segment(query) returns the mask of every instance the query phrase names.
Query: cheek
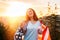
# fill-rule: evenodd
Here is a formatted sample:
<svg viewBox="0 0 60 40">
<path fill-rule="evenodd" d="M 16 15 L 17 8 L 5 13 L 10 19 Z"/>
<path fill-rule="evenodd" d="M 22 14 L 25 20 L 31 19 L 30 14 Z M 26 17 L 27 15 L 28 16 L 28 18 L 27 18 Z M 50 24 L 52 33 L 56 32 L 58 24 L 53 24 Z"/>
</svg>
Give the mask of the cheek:
<svg viewBox="0 0 60 40">
<path fill-rule="evenodd" d="M 28 16 L 31 16 L 29 15 L 31 14 L 27 13 Z"/>
<path fill-rule="evenodd" d="M 31 12 L 31 16 L 35 15 L 34 14 L 32 10 Z"/>
<path fill-rule="evenodd" d="M 33 17 L 34 13 L 33 15 L 33 11 L 30 16 Z"/>
<path fill-rule="evenodd" d="M 29 15 L 32 16 L 33 16 L 33 12 L 30 12 Z"/>
</svg>

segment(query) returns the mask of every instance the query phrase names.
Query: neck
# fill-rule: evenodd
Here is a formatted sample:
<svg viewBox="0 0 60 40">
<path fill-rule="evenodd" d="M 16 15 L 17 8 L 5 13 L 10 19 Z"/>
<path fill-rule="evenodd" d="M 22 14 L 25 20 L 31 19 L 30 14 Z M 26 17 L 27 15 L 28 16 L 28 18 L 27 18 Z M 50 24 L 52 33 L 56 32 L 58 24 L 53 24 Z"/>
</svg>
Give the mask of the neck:
<svg viewBox="0 0 60 40">
<path fill-rule="evenodd" d="M 34 21 L 33 17 L 32 19 L 31 17 L 31 21 Z"/>
</svg>

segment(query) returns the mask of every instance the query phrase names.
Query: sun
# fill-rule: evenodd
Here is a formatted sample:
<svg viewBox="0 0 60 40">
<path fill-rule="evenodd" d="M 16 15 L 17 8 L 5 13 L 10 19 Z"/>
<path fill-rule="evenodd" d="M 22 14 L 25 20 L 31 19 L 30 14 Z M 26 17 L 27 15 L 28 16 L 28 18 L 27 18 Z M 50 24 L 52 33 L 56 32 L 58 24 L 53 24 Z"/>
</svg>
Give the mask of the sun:
<svg viewBox="0 0 60 40">
<path fill-rule="evenodd" d="M 20 16 L 25 16 L 26 12 L 27 9 L 31 7 L 31 4 L 29 3 L 20 2 L 14 1 L 10 1 L 5 3 L 9 5 L 6 7 L 4 7 L 5 9 L 4 13 L 0 15 L 0 16 L 5 17 L 6 17 L 6 19 L 8 22 L 9 27 L 10 25 L 10 28 L 16 28 L 14 27 L 20 23 L 18 22 L 21 22 L 24 18 Z M 2 9 L 2 11 L 3 11 L 3 10 Z M 6 22 L 6 23 L 7 23 L 7 22 Z"/>
<path fill-rule="evenodd" d="M 17 25 L 18 23 L 23 20 L 23 18 L 21 19 L 20 18 L 22 18 L 20 16 L 25 16 L 26 12 L 27 9 L 32 5 L 28 3 L 24 3 L 24 2 L 8 2 L 8 3 L 10 6 L 7 8 L 7 11 L 5 12 L 4 16 L 7 16 L 8 17 L 8 22 L 9 22 L 9 24 L 11 26 L 11 28 L 14 28 L 15 27 L 14 25 Z M 14 26 L 14 27 L 12 27 L 12 26 Z M 13 25 L 12 25 L 13 24 Z"/>
</svg>

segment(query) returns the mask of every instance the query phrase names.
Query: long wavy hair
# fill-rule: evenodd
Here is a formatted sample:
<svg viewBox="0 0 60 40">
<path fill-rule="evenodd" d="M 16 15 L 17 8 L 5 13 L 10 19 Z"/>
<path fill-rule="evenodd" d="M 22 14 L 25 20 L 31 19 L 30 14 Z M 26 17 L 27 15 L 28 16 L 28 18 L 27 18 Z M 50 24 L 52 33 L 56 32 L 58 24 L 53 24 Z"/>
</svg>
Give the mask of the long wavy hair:
<svg viewBox="0 0 60 40">
<path fill-rule="evenodd" d="M 30 8 L 27 10 L 31 9 L 33 12 L 33 18 L 36 22 L 38 19 L 38 18 L 35 11 L 31 8 Z M 30 21 L 30 18 L 27 14 L 29 12 L 26 11 L 26 21 Z"/>
</svg>

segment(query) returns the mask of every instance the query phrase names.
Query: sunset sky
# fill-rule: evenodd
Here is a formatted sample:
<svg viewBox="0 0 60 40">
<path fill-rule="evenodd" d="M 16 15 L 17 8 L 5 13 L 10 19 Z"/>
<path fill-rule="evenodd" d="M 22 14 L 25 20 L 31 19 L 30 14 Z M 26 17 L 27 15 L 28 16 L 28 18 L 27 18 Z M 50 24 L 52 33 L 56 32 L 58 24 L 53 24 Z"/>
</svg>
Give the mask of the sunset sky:
<svg viewBox="0 0 60 40">
<path fill-rule="evenodd" d="M 50 2 L 51 8 L 53 11 L 55 3 L 57 4 L 58 8 L 60 8 L 60 0 L 4 0 L 6 1 L 0 0 L 0 16 L 24 16 L 26 12 L 27 9 L 31 7 L 32 8 L 36 11 L 36 12 L 38 16 L 41 10 L 45 16 L 46 12 L 47 14 L 47 8 L 48 2 Z M 59 11 L 59 13 L 60 13 L 60 12 Z"/>
<path fill-rule="evenodd" d="M 49 1 L 51 9 L 52 10 L 54 10 L 55 4 L 56 2 L 58 9 L 57 15 L 58 14 L 60 14 L 60 0 L 0 0 L 0 17 L 3 17 L 1 18 L 0 19 L 1 20 L 4 22 L 5 22 L 5 25 L 7 23 L 8 25 L 8 22 L 10 26 L 14 26 L 15 24 L 20 24 L 18 23 L 24 20 L 25 13 L 26 15 L 26 10 L 29 8 L 33 8 L 35 11 L 38 17 L 42 16 L 40 17 L 48 15 L 47 14 L 48 9 L 47 11 L 48 3 Z M 13 23 L 14 25 L 12 25 Z M 21 17 L 22 16 L 24 17 Z M 6 22 L 5 21 L 6 19 Z"/>
</svg>

